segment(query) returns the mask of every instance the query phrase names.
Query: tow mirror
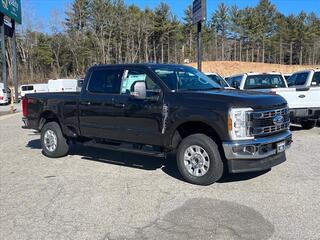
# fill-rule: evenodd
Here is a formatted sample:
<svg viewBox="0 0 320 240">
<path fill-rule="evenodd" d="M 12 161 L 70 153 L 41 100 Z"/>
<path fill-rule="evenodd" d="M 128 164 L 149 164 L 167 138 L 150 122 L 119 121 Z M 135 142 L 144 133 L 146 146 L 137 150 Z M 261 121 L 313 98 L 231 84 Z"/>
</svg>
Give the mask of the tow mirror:
<svg viewBox="0 0 320 240">
<path fill-rule="evenodd" d="M 134 84 L 133 89 L 134 91 L 130 94 L 132 95 L 136 98 L 141 99 L 145 99 L 146 97 L 146 83 L 143 81 L 136 81 Z"/>
</svg>

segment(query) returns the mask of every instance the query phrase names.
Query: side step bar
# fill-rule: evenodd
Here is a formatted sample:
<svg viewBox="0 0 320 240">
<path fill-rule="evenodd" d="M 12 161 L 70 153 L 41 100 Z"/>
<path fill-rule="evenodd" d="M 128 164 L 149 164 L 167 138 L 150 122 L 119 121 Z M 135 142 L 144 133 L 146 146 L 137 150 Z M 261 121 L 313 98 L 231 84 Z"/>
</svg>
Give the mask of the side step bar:
<svg viewBox="0 0 320 240">
<path fill-rule="evenodd" d="M 166 157 L 166 155 L 164 152 L 158 151 L 153 150 L 151 146 L 150 147 L 148 146 L 142 145 L 140 149 L 134 147 L 133 144 L 125 143 L 118 145 L 113 144 L 101 143 L 94 141 L 90 141 L 82 144 L 84 146 L 100 148 L 109 150 L 125 152 L 130 153 L 138 154 L 156 157 Z"/>
</svg>

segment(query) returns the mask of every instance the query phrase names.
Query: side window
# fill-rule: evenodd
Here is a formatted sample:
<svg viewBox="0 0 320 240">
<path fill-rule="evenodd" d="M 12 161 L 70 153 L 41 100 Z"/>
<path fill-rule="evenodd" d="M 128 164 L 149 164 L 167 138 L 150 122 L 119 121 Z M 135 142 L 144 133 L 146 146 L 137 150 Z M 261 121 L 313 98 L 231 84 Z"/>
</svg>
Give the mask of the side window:
<svg viewBox="0 0 320 240">
<path fill-rule="evenodd" d="M 160 89 L 158 85 L 150 78 L 148 74 L 141 70 L 125 70 L 122 81 L 121 86 L 121 94 L 130 94 L 135 91 L 134 90 L 134 85 L 136 82 L 140 82 L 142 81 L 146 83 L 147 98 L 148 97 L 150 97 L 160 92 Z"/>
<path fill-rule="evenodd" d="M 320 86 L 320 72 L 315 72 L 313 77 L 312 82 L 315 82 L 316 84 L 316 86 Z"/>
<path fill-rule="evenodd" d="M 242 77 L 242 75 L 240 76 L 233 77 L 228 80 L 229 85 L 234 88 L 239 88 L 241 83 Z"/>
<path fill-rule="evenodd" d="M 119 69 L 103 69 L 99 70 L 94 70 L 91 75 L 89 82 L 88 89 L 88 91 L 95 93 L 106 93 L 115 94 L 120 92 L 120 85 L 123 72 L 123 70 Z"/>
<path fill-rule="evenodd" d="M 229 77 L 227 80 L 228 84 L 231 86 L 233 82 L 234 77 L 233 79 L 233 77 Z"/>
<path fill-rule="evenodd" d="M 295 85 L 299 86 L 300 84 L 300 86 L 305 84 L 309 74 L 309 72 L 304 72 L 302 73 L 298 73 L 291 76 L 288 80 L 288 84 L 289 88 L 291 86 L 295 86 Z"/>
</svg>

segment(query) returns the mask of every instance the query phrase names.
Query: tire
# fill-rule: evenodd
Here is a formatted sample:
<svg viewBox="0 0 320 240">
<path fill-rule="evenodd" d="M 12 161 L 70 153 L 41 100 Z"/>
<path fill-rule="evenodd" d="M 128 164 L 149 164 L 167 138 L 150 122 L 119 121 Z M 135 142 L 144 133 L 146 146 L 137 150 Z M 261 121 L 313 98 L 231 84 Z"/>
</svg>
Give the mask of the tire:
<svg viewBox="0 0 320 240">
<path fill-rule="evenodd" d="M 217 144 L 209 137 L 203 134 L 193 134 L 183 139 L 179 146 L 177 150 L 177 165 L 180 173 L 185 180 L 190 183 L 200 185 L 208 185 L 212 184 L 217 181 L 222 177 L 223 173 L 224 167 L 218 148 Z M 200 157 L 199 156 L 198 152 L 201 152 Z M 189 167 L 193 165 L 197 167 Z"/>
<path fill-rule="evenodd" d="M 43 152 L 44 155 L 51 158 L 57 158 L 62 157 L 67 155 L 69 150 L 69 146 L 67 140 L 63 135 L 60 127 L 58 123 L 56 122 L 49 122 L 44 125 L 41 131 L 41 144 Z"/>
<path fill-rule="evenodd" d="M 316 125 L 316 121 L 314 120 L 311 120 L 307 121 L 301 121 L 300 123 L 303 129 L 309 130 L 310 129 L 314 128 Z"/>
</svg>

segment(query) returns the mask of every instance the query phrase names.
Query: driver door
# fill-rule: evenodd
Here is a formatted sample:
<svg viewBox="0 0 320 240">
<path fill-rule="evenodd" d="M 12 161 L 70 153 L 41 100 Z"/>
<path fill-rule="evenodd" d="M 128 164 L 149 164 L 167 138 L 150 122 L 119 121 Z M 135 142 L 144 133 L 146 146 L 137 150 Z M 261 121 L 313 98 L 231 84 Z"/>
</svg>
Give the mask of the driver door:
<svg viewBox="0 0 320 240">
<path fill-rule="evenodd" d="M 116 117 L 114 120 L 117 126 L 119 134 L 118 139 L 124 141 L 145 144 L 156 145 L 160 146 L 163 145 L 162 127 L 163 119 L 163 103 L 162 99 L 163 93 L 158 84 L 152 79 L 147 71 L 141 68 L 135 67 L 131 67 L 126 69 L 125 69 L 122 80 L 121 85 L 120 95 L 114 97 L 114 109 Z M 135 97 L 134 86 L 136 82 L 145 82 L 146 86 L 146 96 L 142 98 Z"/>
</svg>

